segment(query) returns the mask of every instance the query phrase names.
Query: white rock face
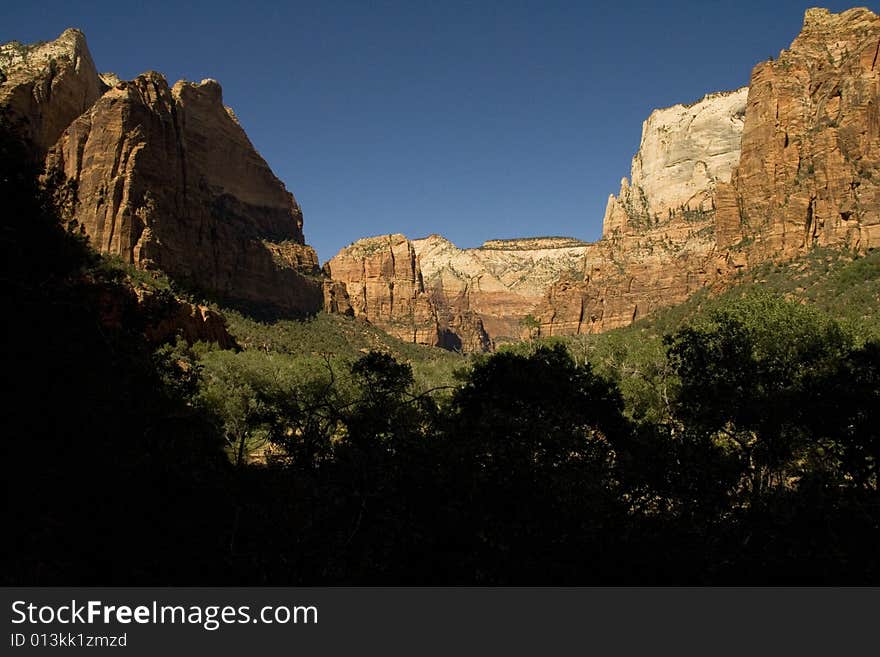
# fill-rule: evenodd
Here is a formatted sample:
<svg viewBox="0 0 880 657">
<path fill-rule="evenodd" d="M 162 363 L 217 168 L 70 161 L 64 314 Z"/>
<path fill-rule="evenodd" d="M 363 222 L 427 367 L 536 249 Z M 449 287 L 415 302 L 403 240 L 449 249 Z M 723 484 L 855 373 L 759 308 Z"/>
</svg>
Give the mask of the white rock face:
<svg viewBox="0 0 880 657">
<path fill-rule="evenodd" d="M 467 287 L 486 292 L 507 292 L 530 298 L 541 298 L 548 288 L 563 272 L 581 269 L 586 244 L 572 238 L 527 238 L 519 240 L 491 240 L 479 248 L 461 249 L 440 235 L 432 235 L 426 238 L 411 240 L 419 258 L 426 287 L 439 279 L 443 280 L 448 291 L 457 288 L 462 291 Z"/>
<path fill-rule="evenodd" d="M 609 198 L 603 225 L 603 235 L 607 237 L 617 230 L 625 230 L 635 223 L 661 222 L 683 210 L 698 212 L 713 210 L 713 194 L 717 181 L 729 182 L 733 170 L 739 162 L 748 86 L 735 91 L 710 94 L 692 105 L 679 104 L 665 109 L 655 110 L 643 124 L 640 147 L 632 162 L 630 181 L 623 179 L 619 196 Z"/>
<path fill-rule="evenodd" d="M 515 240 L 491 240 L 479 248 L 461 249 L 438 234 L 412 241 L 420 262 L 425 288 L 437 307 L 451 314 L 476 313 L 491 339 L 501 341 L 520 338 L 522 329 L 519 321 L 534 311 L 552 285 L 563 273 L 582 272 L 587 244 L 571 238 L 530 238 Z"/>
</svg>

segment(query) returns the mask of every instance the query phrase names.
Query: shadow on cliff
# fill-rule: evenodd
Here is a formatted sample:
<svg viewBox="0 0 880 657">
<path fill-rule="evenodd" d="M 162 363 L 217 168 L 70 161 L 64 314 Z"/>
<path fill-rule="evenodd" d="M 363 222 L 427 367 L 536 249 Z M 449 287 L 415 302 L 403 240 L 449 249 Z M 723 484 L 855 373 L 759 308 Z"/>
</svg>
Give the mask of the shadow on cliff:
<svg viewBox="0 0 880 657">
<path fill-rule="evenodd" d="M 62 225 L 55 206 L 57 188 L 37 183 L 38 170 L 28 163 L 26 152 L 6 121 L 0 121 L 0 204 L 3 208 L 2 245 L 4 265 L 2 285 L 7 313 L 3 358 L 7 387 L 3 425 L 7 487 L 7 557 L 3 580 L 11 584 L 114 583 L 129 582 L 180 583 L 193 580 L 200 555 L 222 553 L 223 529 L 220 513 L 223 506 L 226 463 L 220 444 L 199 415 L 167 382 L 138 325 L 127 316 L 109 317 L 106 295 L 122 284 L 99 278 L 98 258 L 75 227 Z M 205 560 L 203 581 L 218 571 L 211 560 Z"/>
</svg>

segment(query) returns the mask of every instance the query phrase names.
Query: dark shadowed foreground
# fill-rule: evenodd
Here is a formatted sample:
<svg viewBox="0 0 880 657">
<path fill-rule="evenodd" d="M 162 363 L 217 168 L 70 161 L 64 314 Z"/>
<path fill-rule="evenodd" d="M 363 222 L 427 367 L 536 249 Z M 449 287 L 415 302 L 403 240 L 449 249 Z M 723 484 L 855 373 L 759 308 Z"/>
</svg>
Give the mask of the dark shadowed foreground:
<svg viewBox="0 0 880 657">
<path fill-rule="evenodd" d="M 666 337 L 664 363 L 669 375 L 647 412 L 628 412 L 616 379 L 573 359 L 561 344 L 476 358 L 454 386 L 429 391 L 415 385 L 413 367 L 377 350 L 298 379 L 261 366 L 257 356 L 177 343 L 154 350 L 144 338 L 144 317 L 113 301 L 127 295 L 125 274 L 95 254 L 64 216 L 74 190 L 38 181 L 6 125 L 0 145 L 0 196 L 7 321 L 4 359 L 9 389 L 4 412 L 8 498 L 6 584 L 355 584 L 880 583 L 880 497 L 877 468 L 880 444 L 880 345 L 816 310 L 767 294 L 753 294 L 731 302 Z M 257 437 L 272 447 L 260 463 L 249 462 L 246 447 Z"/>
</svg>

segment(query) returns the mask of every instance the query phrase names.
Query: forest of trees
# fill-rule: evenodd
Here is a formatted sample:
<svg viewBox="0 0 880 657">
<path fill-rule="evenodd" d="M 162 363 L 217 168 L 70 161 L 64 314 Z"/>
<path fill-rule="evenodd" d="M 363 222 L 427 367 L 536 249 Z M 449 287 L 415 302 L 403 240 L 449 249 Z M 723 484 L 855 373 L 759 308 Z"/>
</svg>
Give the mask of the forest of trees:
<svg viewBox="0 0 880 657">
<path fill-rule="evenodd" d="M 5 442 L 8 497 L 6 584 L 152 584 L 643 584 L 880 583 L 880 341 L 816 309 L 761 290 L 734 299 L 666 334 L 658 362 L 663 382 L 633 393 L 611 369 L 595 367 L 566 344 L 532 344 L 473 359 L 449 382 L 430 388 L 417 384 L 412 365 L 376 349 L 343 361 L 327 359 L 306 378 L 272 367 L 256 351 L 226 351 L 180 341 L 155 350 L 143 340 L 142 317 L 106 322 L 107 299 L 126 285 L 122 275 L 91 250 L 77 228 L 63 221 L 71 190 L 55 181 L 42 181 L 6 125 L 0 141 L 0 195 L 7 317 Z M 270 446 L 259 463 L 247 458 L 254 440 Z"/>
</svg>

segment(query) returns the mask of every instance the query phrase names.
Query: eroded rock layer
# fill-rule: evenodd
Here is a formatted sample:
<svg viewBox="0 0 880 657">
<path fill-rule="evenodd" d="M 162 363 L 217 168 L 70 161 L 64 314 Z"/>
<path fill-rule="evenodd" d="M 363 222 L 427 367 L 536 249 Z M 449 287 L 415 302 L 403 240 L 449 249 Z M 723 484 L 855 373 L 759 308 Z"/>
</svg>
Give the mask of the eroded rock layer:
<svg viewBox="0 0 880 657">
<path fill-rule="evenodd" d="M 234 337 L 229 333 L 224 315 L 206 306 L 194 304 L 176 297 L 172 294 L 144 287 L 130 281 L 120 284 L 88 279 L 81 281 L 86 283 L 85 290 L 92 295 L 99 309 L 101 323 L 106 328 L 113 330 L 139 330 L 148 342 L 154 345 L 173 343 L 180 337 L 191 345 L 197 342 L 214 343 L 222 349 L 233 349 L 238 347 Z"/>
<path fill-rule="evenodd" d="M 536 312 L 542 336 L 593 333 L 624 326 L 660 308 L 683 302 L 695 291 L 745 264 L 742 257 L 716 248 L 716 188 L 728 180 L 738 160 L 747 89 L 732 92 L 712 94 L 691 105 L 680 105 L 653 112 L 643 125 L 640 148 L 633 160 L 631 182 L 624 178 L 619 197 L 610 197 L 604 220 L 602 241 L 584 247 L 581 261 L 549 286 Z"/>
<path fill-rule="evenodd" d="M 355 317 L 364 319 L 402 340 L 430 346 L 442 346 L 441 329 L 435 307 L 425 290 L 417 256 L 412 243 L 399 233 L 362 239 L 343 249 L 323 266 L 326 275 L 344 286 L 344 290 L 330 286 L 325 294 L 326 310 L 331 311 L 350 308 Z"/>
<path fill-rule="evenodd" d="M 709 95 L 697 102 L 656 111 L 644 122 L 640 147 L 618 196 L 609 198 L 600 242 L 589 244 L 562 237 L 491 241 L 476 249 L 461 249 L 438 235 L 411 241 L 399 234 L 359 240 L 328 262 L 321 279 L 314 251 L 303 242 L 301 209 L 248 140 L 213 80 L 169 86 L 161 75 L 149 72 L 128 83 L 96 72 L 81 33 L 69 29 L 55 42 L 32 47 L 10 44 L 0 47 L 0 103 L 22 120 L 39 156 L 47 152 L 47 165 L 78 184 L 77 218 L 99 250 L 118 254 L 138 267 L 155 268 L 220 297 L 301 313 L 319 309 L 362 317 L 403 340 L 467 351 L 485 351 L 497 342 L 520 339 L 535 330 L 530 315 L 537 317 L 542 335 L 589 333 L 623 326 L 662 307 L 679 303 L 701 288 L 764 259 L 791 257 L 818 244 L 865 250 L 880 244 L 880 18 L 866 8 L 837 13 L 809 9 L 800 35 L 778 59 L 755 66 L 749 88 Z"/>
<path fill-rule="evenodd" d="M 637 233 L 626 233 L 602 240 L 586 247 L 581 272 L 566 275 L 550 287 L 536 314 L 540 322 L 540 336 L 596 333 L 624 326 L 661 308 L 681 303 L 697 290 L 729 275 L 747 264 L 744 254 L 717 250 L 711 219 L 693 223 L 684 218 L 676 218 L 659 227 Z"/>
<path fill-rule="evenodd" d="M 478 248 L 461 249 L 438 234 L 412 241 L 418 255 L 426 289 L 441 316 L 478 318 L 490 340 L 500 342 L 521 339 L 525 329 L 523 319 L 533 313 L 552 284 L 563 274 L 572 270 L 580 270 L 586 244 L 575 239 L 554 237 L 488 241 Z"/>
</svg>

